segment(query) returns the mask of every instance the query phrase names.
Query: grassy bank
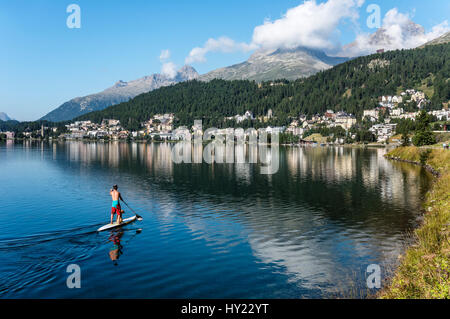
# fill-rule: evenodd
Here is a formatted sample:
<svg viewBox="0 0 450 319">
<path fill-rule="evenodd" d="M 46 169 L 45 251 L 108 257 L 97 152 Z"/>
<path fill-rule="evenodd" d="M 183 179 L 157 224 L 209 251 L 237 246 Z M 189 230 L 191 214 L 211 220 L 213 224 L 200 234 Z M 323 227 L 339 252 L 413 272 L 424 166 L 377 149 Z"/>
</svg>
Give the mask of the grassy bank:
<svg viewBox="0 0 450 319">
<path fill-rule="evenodd" d="M 415 243 L 406 251 L 396 272 L 389 286 L 381 293 L 380 297 L 392 299 L 405 298 L 409 299 L 418 298 L 423 299 L 450 298 L 450 239 L 449 235 L 450 217 L 450 151 L 441 149 L 426 149 L 414 147 L 400 147 L 388 153 L 386 157 L 407 161 L 415 162 L 428 167 L 440 175 L 425 198 L 424 208 L 425 212 L 423 225 L 415 231 L 414 236 Z"/>
</svg>

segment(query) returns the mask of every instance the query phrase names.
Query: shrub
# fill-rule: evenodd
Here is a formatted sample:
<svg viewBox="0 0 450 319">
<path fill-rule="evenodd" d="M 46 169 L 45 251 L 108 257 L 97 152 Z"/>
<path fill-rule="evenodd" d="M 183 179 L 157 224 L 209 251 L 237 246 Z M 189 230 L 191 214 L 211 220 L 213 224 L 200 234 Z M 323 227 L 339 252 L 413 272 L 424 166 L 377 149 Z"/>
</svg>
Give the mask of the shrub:
<svg viewBox="0 0 450 319">
<path fill-rule="evenodd" d="M 422 151 L 419 156 L 420 163 L 423 165 L 427 165 L 426 164 L 430 156 L 431 152 L 431 151 L 429 148 L 428 150 Z"/>
<path fill-rule="evenodd" d="M 408 133 L 403 133 L 401 139 L 401 144 L 404 148 L 405 147 L 410 145 L 410 138 Z"/>
<path fill-rule="evenodd" d="M 423 146 L 436 144 L 436 140 L 434 134 L 430 131 L 417 131 L 412 140 L 413 144 L 418 147 Z"/>
</svg>

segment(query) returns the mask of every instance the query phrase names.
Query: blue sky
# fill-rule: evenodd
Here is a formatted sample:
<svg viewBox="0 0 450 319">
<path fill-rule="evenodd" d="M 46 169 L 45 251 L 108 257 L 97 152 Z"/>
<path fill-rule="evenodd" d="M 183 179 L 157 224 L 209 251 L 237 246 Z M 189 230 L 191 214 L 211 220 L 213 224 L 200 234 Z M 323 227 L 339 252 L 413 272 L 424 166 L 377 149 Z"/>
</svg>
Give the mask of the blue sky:
<svg viewBox="0 0 450 319">
<path fill-rule="evenodd" d="M 119 80 L 127 81 L 161 71 L 162 63 L 159 58 L 162 50 L 170 50 L 170 58 L 165 61 L 181 67 L 194 47 L 203 47 L 207 39 L 225 37 L 235 43 L 252 45 L 255 41 L 253 35 L 255 27 L 263 25 L 265 20 L 272 22 L 283 17 L 287 10 L 302 5 L 304 1 L 283 0 L 171 1 L 161 1 L 41 0 L 3 0 L 0 4 L 0 37 L 2 45 L 0 52 L 0 110 L 19 120 L 35 120 L 72 98 L 98 92 L 112 85 Z M 409 0 L 383 1 L 365 1 L 355 8 L 360 17 L 353 20 L 347 17 L 341 19 L 331 37 L 333 43 L 342 45 L 353 41 L 357 33 L 375 32 L 366 26 L 366 9 L 369 4 L 377 4 L 381 9 L 381 17 L 394 7 L 430 32 L 433 27 L 447 20 L 450 15 L 450 2 L 446 0 L 423 1 Z M 217 68 L 244 61 L 251 55 L 252 51 L 232 47 L 227 53 L 214 50 L 204 55 L 205 62 L 191 62 L 200 74 Z M 65 23 L 69 15 L 66 11 L 67 6 L 73 3 L 81 7 L 81 29 L 69 29 Z M 257 44 L 270 42 L 270 28 Z M 352 0 L 327 0 L 347 2 Z M 328 1 L 316 1 L 319 5 Z M 319 25 L 327 21 L 317 21 Z"/>
</svg>

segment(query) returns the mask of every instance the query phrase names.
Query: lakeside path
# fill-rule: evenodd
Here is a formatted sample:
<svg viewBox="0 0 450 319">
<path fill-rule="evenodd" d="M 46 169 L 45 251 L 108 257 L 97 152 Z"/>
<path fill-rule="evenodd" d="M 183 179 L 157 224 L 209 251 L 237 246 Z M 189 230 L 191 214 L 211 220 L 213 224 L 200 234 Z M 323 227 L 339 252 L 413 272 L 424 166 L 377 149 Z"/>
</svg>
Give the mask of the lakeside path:
<svg viewBox="0 0 450 319">
<path fill-rule="evenodd" d="M 424 204 L 425 215 L 423 224 L 414 233 L 414 244 L 407 249 L 388 287 L 378 297 L 385 299 L 450 299 L 450 293 L 450 213 L 450 150 L 433 148 L 399 147 L 386 154 L 387 159 L 402 161 L 422 165 L 438 177 L 426 196 Z"/>
</svg>

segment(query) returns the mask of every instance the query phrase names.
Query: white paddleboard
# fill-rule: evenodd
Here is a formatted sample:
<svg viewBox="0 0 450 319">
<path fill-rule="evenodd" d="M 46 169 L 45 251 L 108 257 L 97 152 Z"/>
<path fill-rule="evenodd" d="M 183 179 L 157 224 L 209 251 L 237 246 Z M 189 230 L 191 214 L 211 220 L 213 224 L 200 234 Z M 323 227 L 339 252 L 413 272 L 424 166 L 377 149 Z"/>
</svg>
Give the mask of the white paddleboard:
<svg viewBox="0 0 450 319">
<path fill-rule="evenodd" d="M 120 224 L 115 224 L 117 223 L 112 224 L 108 224 L 103 226 L 96 231 L 100 232 L 116 228 L 122 227 L 131 223 L 137 220 L 137 216 L 134 216 L 127 219 L 124 219 L 122 223 Z"/>
</svg>

